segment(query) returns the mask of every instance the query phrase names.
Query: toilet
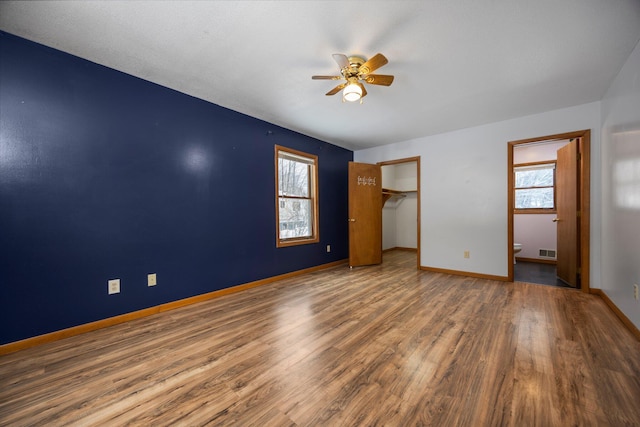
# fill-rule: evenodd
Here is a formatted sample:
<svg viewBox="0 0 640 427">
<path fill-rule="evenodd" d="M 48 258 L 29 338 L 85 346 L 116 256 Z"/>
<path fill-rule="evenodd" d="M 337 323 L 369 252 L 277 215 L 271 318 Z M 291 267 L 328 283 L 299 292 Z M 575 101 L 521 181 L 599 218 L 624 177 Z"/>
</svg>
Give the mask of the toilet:
<svg viewBox="0 0 640 427">
<path fill-rule="evenodd" d="M 516 264 L 516 262 L 515 255 L 521 251 L 522 249 L 522 244 L 518 243 L 514 243 L 514 251 L 513 249 L 514 255 L 514 264 Z"/>
</svg>

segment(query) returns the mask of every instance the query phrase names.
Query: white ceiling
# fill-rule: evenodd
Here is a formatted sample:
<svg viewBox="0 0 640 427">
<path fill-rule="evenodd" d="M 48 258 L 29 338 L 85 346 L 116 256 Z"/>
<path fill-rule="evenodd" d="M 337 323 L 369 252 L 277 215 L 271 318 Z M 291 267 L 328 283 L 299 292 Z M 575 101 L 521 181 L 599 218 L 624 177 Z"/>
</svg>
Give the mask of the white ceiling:
<svg viewBox="0 0 640 427">
<path fill-rule="evenodd" d="M 73 1 L 0 1 L 0 29 L 214 103 L 353 150 L 382 145 L 458 129 L 600 100 L 640 38 L 640 0 L 528 0 L 368 1 Z M 330 97 L 323 95 L 337 83 L 310 79 L 313 74 L 338 75 L 338 67 L 331 56 L 334 52 L 369 57 L 382 52 L 390 61 L 376 73 L 396 75 L 391 87 L 367 85 L 368 95 L 359 103 L 342 103 L 340 94 Z"/>
</svg>

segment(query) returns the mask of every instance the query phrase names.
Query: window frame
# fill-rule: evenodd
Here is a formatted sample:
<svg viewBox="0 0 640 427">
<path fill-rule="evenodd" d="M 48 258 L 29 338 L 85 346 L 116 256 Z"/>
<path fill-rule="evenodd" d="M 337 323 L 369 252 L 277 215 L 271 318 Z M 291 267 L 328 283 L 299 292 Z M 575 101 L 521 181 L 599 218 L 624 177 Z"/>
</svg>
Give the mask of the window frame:
<svg viewBox="0 0 640 427">
<path fill-rule="evenodd" d="M 275 181 L 275 206 L 276 238 L 276 247 L 288 247 L 292 246 L 316 243 L 320 242 L 319 223 L 319 205 L 318 201 L 319 197 L 318 180 L 318 156 L 308 153 L 278 145 L 274 145 Z M 280 199 L 283 198 L 280 194 L 280 178 L 279 161 L 281 152 L 289 154 L 291 159 L 297 157 L 308 161 L 307 165 L 309 168 L 308 197 L 293 196 L 289 197 L 285 196 L 284 197 L 293 200 L 297 199 L 310 200 L 312 212 L 311 223 L 311 236 L 284 238 L 280 238 Z"/>
<path fill-rule="evenodd" d="M 556 178 L 557 160 L 549 160 L 545 161 L 513 164 L 513 180 L 514 214 L 553 214 L 557 213 L 557 182 Z M 522 187 L 517 187 L 516 173 L 517 169 L 522 169 L 539 167 L 549 165 L 553 167 L 553 186 Z M 527 189 L 542 189 L 545 188 L 553 188 L 553 208 L 516 208 L 515 206 L 517 198 L 516 195 L 518 190 Z"/>
</svg>

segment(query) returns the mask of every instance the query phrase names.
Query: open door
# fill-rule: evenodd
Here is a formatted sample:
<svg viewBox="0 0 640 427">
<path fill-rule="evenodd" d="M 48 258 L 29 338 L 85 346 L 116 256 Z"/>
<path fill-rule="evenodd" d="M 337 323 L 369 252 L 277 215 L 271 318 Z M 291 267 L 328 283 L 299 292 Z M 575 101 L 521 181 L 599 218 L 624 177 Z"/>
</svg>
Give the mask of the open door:
<svg viewBox="0 0 640 427">
<path fill-rule="evenodd" d="M 580 287 L 579 270 L 579 250 L 580 246 L 579 239 L 579 208 L 580 204 L 578 187 L 579 179 L 579 148 L 577 139 L 572 139 L 569 143 L 557 151 L 556 179 L 557 197 L 556 201 L 557 207 L 557 216 L 554 220 L 557 225 L 557 277 L 573 287 Z"/>
<path fill-rule="evenodd" d="M 380 165 L 367 164 L 363 163 L 349 162 L 349 182 L 348 186 L 349 194 L 349 263 L 350 267 L 378 264 L 382 263 L 382 204 L 381 171 Z"/>
</svg>

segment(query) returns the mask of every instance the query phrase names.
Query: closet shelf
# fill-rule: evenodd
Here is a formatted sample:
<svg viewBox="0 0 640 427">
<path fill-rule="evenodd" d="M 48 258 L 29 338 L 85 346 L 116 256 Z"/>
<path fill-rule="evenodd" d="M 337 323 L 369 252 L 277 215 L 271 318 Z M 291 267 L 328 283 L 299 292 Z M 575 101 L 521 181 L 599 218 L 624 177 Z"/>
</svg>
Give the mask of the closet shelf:
<svg viewBox="0 0 640 427">
<path fill-rule="evenodd" d="M 397 190 L 382 188 L 382 207 L 389 199 L 401 199 L 406 197 L 408 193 L 416 193 L 418 190 Z"/>
</svg>

